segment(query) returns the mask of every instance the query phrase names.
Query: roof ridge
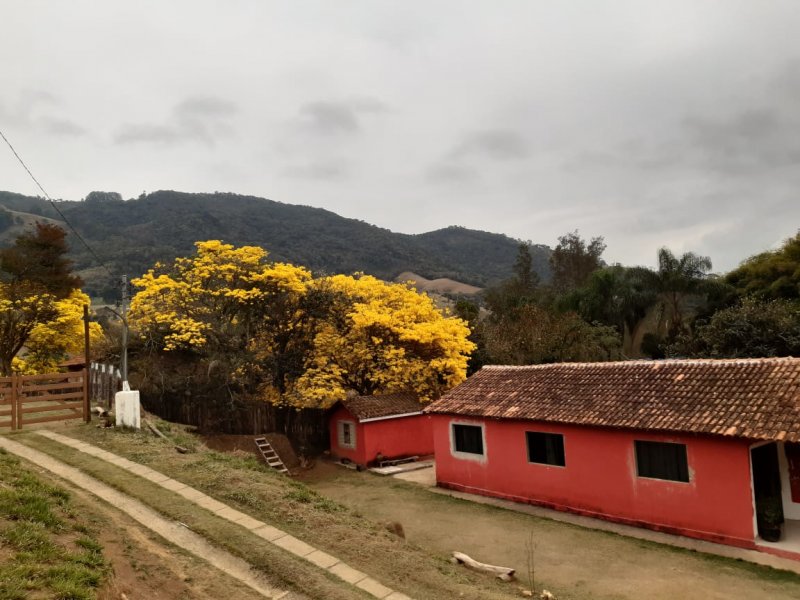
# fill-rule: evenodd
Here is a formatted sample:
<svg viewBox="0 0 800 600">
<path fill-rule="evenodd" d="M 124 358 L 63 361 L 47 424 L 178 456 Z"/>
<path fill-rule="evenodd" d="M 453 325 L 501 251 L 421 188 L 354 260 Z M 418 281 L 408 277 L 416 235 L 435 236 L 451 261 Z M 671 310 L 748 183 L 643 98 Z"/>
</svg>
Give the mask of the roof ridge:
<svg viewBox="0 0 800 600">
<path fill-rule="evenodd" d="M 800 357 L 781 357 L 737 358 L 716 359 L 712 358 L 687 358 L 665 359 L 634 359 L 618 361 L 590 362 L 572 362 L 546 363 L 526 365 L 484 365 L 480 370 L 526 370 L 552 368 L 597 367 L 613 367 L 623 365 L 679 365 L 684 364 L 688 365 L 697 364 L 755 364 L 785 362 L 800 362 Z"/>
</svg>

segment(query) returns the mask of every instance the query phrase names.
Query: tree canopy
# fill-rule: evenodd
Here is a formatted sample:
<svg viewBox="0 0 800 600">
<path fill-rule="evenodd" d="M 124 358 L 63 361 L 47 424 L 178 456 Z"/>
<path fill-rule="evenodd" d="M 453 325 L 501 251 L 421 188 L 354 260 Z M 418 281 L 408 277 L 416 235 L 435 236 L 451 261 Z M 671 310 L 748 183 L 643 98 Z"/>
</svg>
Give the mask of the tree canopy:
<svg viewBox="0 0 800 600">
<path fill-rule="evenodd" d="M 787 239 L 779 249 L 759 254 L 748 259 L 726 276 L 726 280 L 742 295 L 751 295 L 764 299 L 800 299 L 800 231 L 794 237 Z"/>
<path fill-rule="evenodd" d="M 238 247 L 214 240 L 196 243 L 196 256 L 176 259 L 172 266 L 158 266 L 132 283 L 141 288 L 131 303 L 131 319 L 150 347 L 161 353 L 185 353 L 206 363 L 208 379 L 216 378 L 219 386 L 237 397 L 262 399 L 275 404 L 290 404 L 297 407 L 326 407 L 350 393 L 368 394 L 401 390 L 413 391 L 425 401 L 463 380 L 472 343 L 468 341 L 469 329 L 462 320 L 443 314 L 428 297 L 402 284 L 389 284 L 368 275 L 313 277 L 306 269 L 285 263 L 272 263 L 263 249 L 250 246 Z"/>
<path fill-rule="evenodd" d="M 606 248 L 604 237 L 594 237 L 588 243 L 582 239 L 577 230 L 558 237 L 559 242 L 550 256 L 550 263 L 552 274 L 552 286 L 555 291 L 560 294 L 579 287 L 585 284 L 591 274 L 603 266 L 602 255 Z"/>
<path fill-rule="evenodd" d="M 37 224 L 35 231 L 20 235 L 11 247 L 0 251 L 0 374 L 9 376 L 14 370 L 29 373 L 53 370 L 58 362 L 83 346 L 82 309 L 90 300 L 78 288 L 80 280 L 71 273 L 70 262 L 65 256 L 67 250 L 64 231 L 53 225 Z M 102 335 L 98 324 L 92 324 L 90 332 L 96 341 Z M 23 356 L 19 356 L 24 348 L 28 352 Z"/>
</svg>

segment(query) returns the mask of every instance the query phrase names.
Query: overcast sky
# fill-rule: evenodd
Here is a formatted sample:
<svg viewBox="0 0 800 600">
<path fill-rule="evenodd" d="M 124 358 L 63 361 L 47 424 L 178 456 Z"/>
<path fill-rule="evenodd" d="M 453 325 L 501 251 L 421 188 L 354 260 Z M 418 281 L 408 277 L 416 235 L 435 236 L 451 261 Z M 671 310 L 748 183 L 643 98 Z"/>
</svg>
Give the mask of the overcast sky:
<svg viewBox="0 0 800 600">
<path fill-rule="evenodd" d="M 577 228 L 584 237 L 605 236 L 607 262 L 653 265 L 658 246 L 709 255 L 720 272 L 798 232 L 800 221 L 800 1 L 784 1 L 471 1 L 171 1 L 145 2 L 0 0 L 0 126 L 52 196 L 78 200 L 93 190 L 118 191 L 126 198 L 163 188 L 195 192 L 228 191 L 323 208 L 400 232 L 417 233 L 456 224 L 553 245 L 563 233 Z M 38 191 L 7 149 L 0 146 L 0 189 L 35 195 Z"/>
</svg>

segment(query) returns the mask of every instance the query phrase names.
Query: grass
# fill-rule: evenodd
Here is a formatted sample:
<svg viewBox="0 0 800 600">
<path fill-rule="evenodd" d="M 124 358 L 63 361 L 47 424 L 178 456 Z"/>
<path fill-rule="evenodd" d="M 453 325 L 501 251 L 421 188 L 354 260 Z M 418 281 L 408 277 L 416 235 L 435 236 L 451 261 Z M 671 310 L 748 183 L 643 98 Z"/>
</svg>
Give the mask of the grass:
<svg viewBox="0 0 800 600">
<path fill-rule="evenodd" d="M 448 555 L 431 553 L 390 533 L 380 524 L 369 520 L 306 486 L 267 468 L 256 457 L 239 453 L 218 453 L 195 442 L 193 453 L 178 454 L 169 443 L 146 432 L 119 432 L 80 425 L 64 432 L 152 467 L 248 514 L 282 529 L 366 572 L 387 585 L 413 597 L 433 600 L 454 598 L 497 600 L 516 597 L 517 590 L 491 578 L 465 570 L 450 563 Z M 293 587 L 302 582 L 302 591 L 310 596 L 322 598 L 357 598 L 361 592 L 349 586 L 344 587 L 327 573 L 287 554 L 237 526 L 209 514 L 180 497 L 109 464 L 41 437 L 24 434 L 15 439 L 54 456 L 141 500 L 171 518 L 185 523 L 217 544 L 252 563 L 274 581 Z M 158 428 L 175 441 L 180 434 L 178 425 L 158 422 Z"/>
<path fill-rule="evenodd" d="M 14 600 L 45 595 L 58 599 L 94 599 L 98 588 L 110 572 L 102 553 L 102 548 L 86 525 L 73 509 L 69 494 L 64 490 L 45 483 L 24 468 L 17 459 L 0 449 L 0 600 Z"/>
</svg>

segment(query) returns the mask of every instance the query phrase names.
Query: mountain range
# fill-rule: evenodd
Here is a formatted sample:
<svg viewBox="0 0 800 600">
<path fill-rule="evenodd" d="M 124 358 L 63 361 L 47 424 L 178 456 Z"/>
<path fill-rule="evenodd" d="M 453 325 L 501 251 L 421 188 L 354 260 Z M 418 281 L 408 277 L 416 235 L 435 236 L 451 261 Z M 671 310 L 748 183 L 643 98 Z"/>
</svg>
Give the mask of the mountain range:
<svg viewBox="0 0 800 600">
<path fill-rule="evenodd" d="M 324 209 L 278 202 L 263 198 L 226 193 L 185 193 L 173 191 L 158 191 L 127 200 L 112 192 L 92 192 L 82 201 L 57 200 L 56 206 L 114 275 L 109 274 L 76 236 L 70 232 L 71 257 L 88 293 L 110 300 L 118 296 L 118 275 L 139 276 L 158 262 L 169 262 L 177 256 L 191 255 L 195 240 L 219 239 L 237 245 L 258 245 L 268 250 L 272 260 L 304 265 L 316 273 L 350 273 L 361 271 L 391 281 L 406 270 L 428 279 L 446 278 L 477 287 L 491 285 L 510 277 L 520 241 L 504 235 L 455 226 L 420 234 L 397 233 L 356 219 L 346 218 Z M 8 245 L 16 235 L 37 220 L 63 221 L 50 202 L 42 198 L 0 191 L 0 245 Z M 531 248 L 534 268 L 543 280 L 548 280 L 550 247 L 535 243 Z"/>
</svg>

